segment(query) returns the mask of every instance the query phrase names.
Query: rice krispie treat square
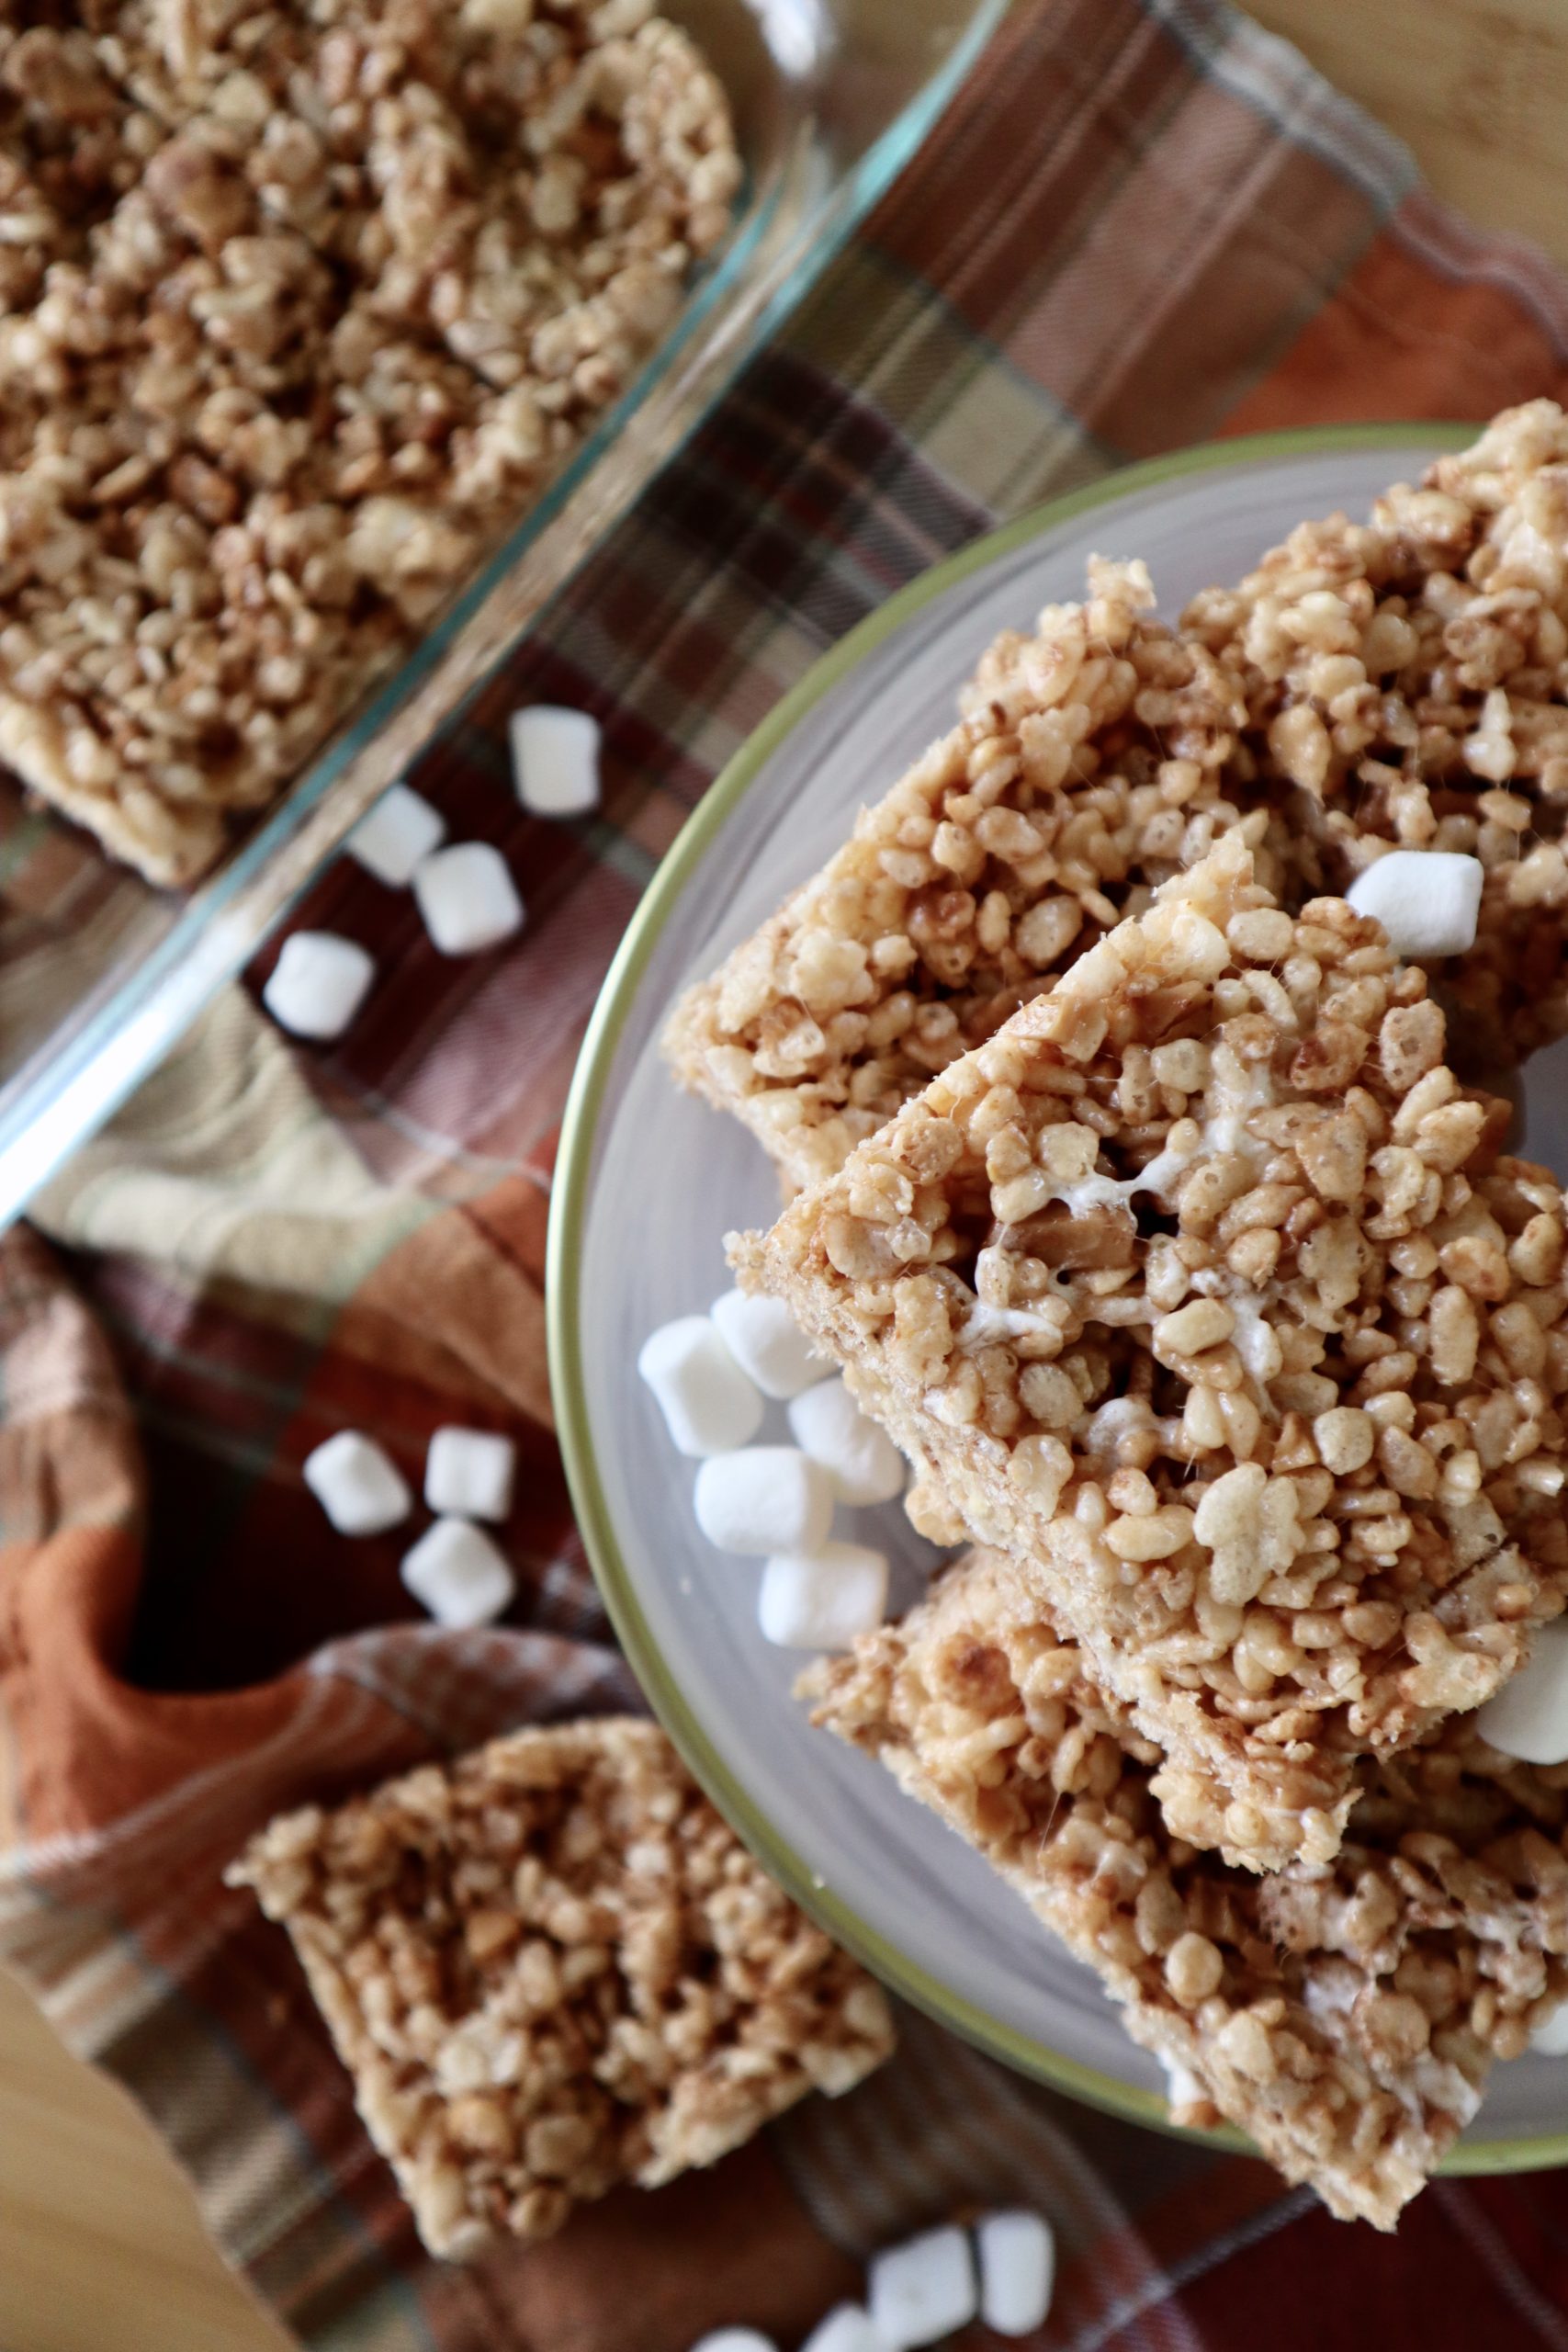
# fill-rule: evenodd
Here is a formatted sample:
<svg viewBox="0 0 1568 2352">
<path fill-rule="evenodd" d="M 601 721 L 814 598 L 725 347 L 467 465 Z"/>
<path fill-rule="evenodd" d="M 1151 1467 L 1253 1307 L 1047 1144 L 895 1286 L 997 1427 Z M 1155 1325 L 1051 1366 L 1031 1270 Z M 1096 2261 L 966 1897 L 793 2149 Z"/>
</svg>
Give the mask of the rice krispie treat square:
<svg viewBox="0 0 1568 2352">
<path fill-rule="evenodd" d="M 771 1232 L 731 1238 L 740 1284 L 778 1295 L 918 1467 L 910 1516 L 939 1542 L 968 1533 L 1020 1557 L 1040 1602 L 1168 1758 L 1160 1785 L 1173 1831 L 1258 1870 L 1333 1856 L 1353 1798 L 1355 1758 L 1394 1751 L 1488 1697 L 1527 1656 L 1532 1628 L 1563 1606 L 1568 1317 L 1562 1193 L 1547 1171 L 1495 1155 L 1503 1106 L 1463 1092 L 1444 1063 L 1444 1023 L 1419 972 L 1398 966 L 1377 923 L 1330 899 L 1287 917 L 1253 879 L 1251 856 L 1234 834 L 859 1147 L 839 1174 L 789 1205 Z"/>
<path fill-rule="evenodd" d="M 542 481 L 547 456 L 535 421 L 435 345 L 400 339 L 359 305 L 344 308 L 331 271 L 306 242 L 265 220 L 222 145 L 189 130 L 166 141 L 141 185 L 89 236 L 87 259 L 51 269 L 48 293 L 28 317 L 0 323 L 0 460 L 8 616 L 0 637 L 0 750 L 18 774 L 157 880 L 184 880 L 222 845 L 224 809 L 264 802 L 301 765 L 382 666 L 392 662 L 490 539 L 496 504 L 517 504 Z"/>
<path fill-rule="evenodd" d="M 1456 1048 L 1483 1080 L 1568 1029 L 1568 416 L 1546 399 L 1499 414 L 1468 450 L 1436 460 L 1418 487 L 1393 486 L 1360 525 L 1340 514 L 1301 526 L 1236 588 L 1205 591 L 1182 617 L 1247 703 L 1247 741 L 1267 790 L 1284 789 L 1301 891 L 1341 889 L 1388 847 L 1455 851 L 1477 856 L 1486 873 L 1475 947 L 1431 965 L 1436 991 L 1450 1012 Z"/>
<path fill-rule="evenodd" d="M 1290 2181 L 1309 2181 L 1335 2214 L 1390 2229 L 1478 2107 L 1492 2062 L 1516 2056 L 1568 1991 L 1568 1767 L 1533 1769 L 1496 1754 L 1459 1719 L 1428 1746 L 1361 1770 L 1359 1799 L 1338 1857 L 1259 1881 L 1171 1836 L 1150 1790 L 1154 1751 L 1046 1618 L 1012 1610 L 1013 1563 L 980 1553 L 953 1567 L 905 1622 L 862 1638 L 850 1657 L 821 1660 L 803 1679 L 818 1722 L 873 1755 L 988 1860 L 1119 2002 L 1128 2032 L 1163 2062 L 1178 2121 L 1237 2124 Z"/>
<path fill-rule="evenodd" d="M 320 0 L 298 8 L 216 0 L 85 0 L 80 25 L 0 28 L 0 551 L 8 595 L 0 644 L 0 757 L 155 882 L 191 880 L 222 847 L 225 810 L 264 803 L 300 767 L 547 481 L 671 323 L 690 263 L 721 235 L 740 175 L 724 94 L 692 43 L 638 0 L 598 9 L 491 6 L 457 17 L 425 0 Z"/>
<path fill-rule="evenodd" d="M 229 1871 L 230 1883 L 252 1885 L 267 1915 L 286 1926 L 346 2066 L 368 2132 L 393 2168 L 430 2251 L 462 2259 L 499 2233 L 537 2238 L 558 2230 L 574 2205 L 626 2180 L 651 2188 L 721 2157 L 810 2090 L 844 2092 L 890 2053 L 893 2026 L 881 1989 L 807 1921 L 760 1869 L 691 1781 L 660 1730 L 637 1719 L 606 1719 L 517 1732 L 446 1767 L 427 1766 L 330 1812 L 313 1806 L 272 1822 Z"/>
<path fill-rule="evenodd" d="M 1183 643 L 1148 615 L 1154 597 L 1145 566 L 1090 560 L 1088 602 L 1046 608 L 1032 637 L 1004 635 L 987 651 L 960 699 L 963 721 L 857 820 L 852 840 L 708 979 L 685 994 L 668 1023 L 664 1047 L 680 1081 L 750 1127 L 792 1188 L 820 1182 L 939 1071 L 986 1038 L 1163 881 L 1195 862 L 1238 817 L 1231 770 L 1247 710 L 1243 697 L 1200 642 Z M 1260 845 L 1266 817 L 1249 820 L 1246 838 Z"/>
</svg>

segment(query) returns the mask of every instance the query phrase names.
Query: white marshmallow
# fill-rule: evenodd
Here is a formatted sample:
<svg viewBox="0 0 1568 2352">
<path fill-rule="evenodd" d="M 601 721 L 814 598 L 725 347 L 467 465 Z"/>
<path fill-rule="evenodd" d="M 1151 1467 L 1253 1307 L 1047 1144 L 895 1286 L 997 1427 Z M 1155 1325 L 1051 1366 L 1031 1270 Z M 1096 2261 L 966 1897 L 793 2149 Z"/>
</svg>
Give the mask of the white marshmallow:
<svg viewBox="0 0 1568 2352">
<path fill-rule="evenodd" d="M 761 1426 L 765 1409 L 762 1397 L 738 1365 L 706 1317 L 692 1316 L 674 1320 L 653 1332 L 645 1342 L 637 1359 L 637 1371 L 660 1406 L 672 1443 L 687 1458 L 703 1459 L 747 1444 Z"/>
<path fill-rule="evenodd" d="M 401 782 L 392 785 L 350 832 L 344 846 L 359 864 L 390 888 L 407 888 L 417 865 L 441 844 L 447 831 L 444 818 L 422 795 Z"/>
<path fill-rule="evenodd" d="M 1440 956 L 1466 952 L 1474 945 L 1483 878 L 1481 862 L 1467 854 L 1449 852 L 1397 850 L 1387 852 L 1359 875 L 1346 895 L 1358 913 L 1376 918 L 1382 925 L 1395 952 L 1404 956 Z"/>
<path fill-rule="evenodd" d="M 719 1549 L 749 1556 L 819 1551 L 827 1539 L 833 1508 L 831 1485 L 825 1471 L 793 1446 L 758 1446 L 719 1454 L 704 1462 L 696 1476 L 694 1498 L 697 1524 L 705 1537 Z"/>
<path fill-rule="evenodd" d="M 481 1521 L 504 1521 L 511 1509 L 516 1454 L 514 1442 L 502 1434 L 447 1425 L 433 1433 L 427 1453 L 423 1498 L 432 1511 Z"/>
<path fill-rule="evenodd" d="M 508 1564 L 489 1536 L 467 1520 L 446 1516 L 436 1520 L 403 1558 L 400 1570 L 405 1587 L 436 1621 L 444 1626 L 461 1628 L 489 1623 L 504 1612 L 516 1589 Z"/>
<path fill-rule="evenodd" d="M 1554 2056 L 1568 2055 L 1568 2000 L 1549 2014 L 1546 2019 L 1533 2030 L 1529 2038 L 1529 2048 L 1537 2053 Z"/>
<path fill-rule="evenodd" d="M 868 2268 L 871 2317 L 895 2352 L 930 2345 L 966 2325 L 976 2315 L 977 2301 L 974 2265 L 968 2238 L 963 2230 L 950 2226 L 932 2230 L 874 2256 Z"/>
<path fill-rule="evenodd" d="M 1180 2109 L 1207 2102 L 1208 2095 L 1203 2084 L 1194 2072 L 1162 2052 L 1160 2062 L 1166 2075 L 1168 2086 L 1168 2105 L 1173 2116 Z"/>
<path fill-rule="evenodd" d="M 601 731 L 597 722 L 586 713 L 564 707 L 535 706 L 513 712 L 510 722 L 510 738 L 517 795 L 526 809 L 537 816 L 558 818 L 585 815 L 598 807 L 600 799 L 599 760 Z"/>
<path fill-rule="evenodd" d="M 380 1446 L 359 1431 L 344 1430 L 316 1447 L 302 1464 L 302 1476 L 336 1531 L 350 1535 L 371 1535 L 394 1526 L 408 1516 L 412 1501 L 412 1492 L 396 1465 Z"/>
<path fill-rule="evenodd" d="M 691 2352 L 777 2352 L 773 2339 L 750 2327 L 727 2327 L 706 2335 L 691 2347 Z"/>
<path fill-rule="evenodd" d="M 355 943 L 327 932 L 295 932 L 286 939 L 275 967 L 262 991 L 262 1002 L 280 1026 L 297 1035 L 316 1040 L 333 1040 L 347 1029 L 370 987 L 376 967 L 367 951 Z"/>
<path fill-rule="evenodd" d="M 452 844 L 420 862 L 411 880 L 422 919 L 434 945 L 442 954 L 456 956 L 479 953 L 519 931 L 525 913 L 504 858 L 491 843 L 474 841 Z"/>
<path fill-rule="evenodd" d="M 847 2303 L 839 2305 L 818 2325 L 802 2347 L 802 2352 L 895 2352 L 865 2310 L 860 2306 Z"/>
<path fill-rule="evenodd" d="M 1038 2212 L 1020 2209 L 995 2212 L 983 2218 L 975 2231 L 980 2270 L 980 2312 L 985 2324 L 998 2335 L 1011 2338 L 1029 2335 L 1042 2325 L 1050 2309 L 1055 2278 L 1055 2241 L 1050 2226 Z"/>
<path fill-rule="evenodd" d="M 791 1431 L 801 1449 L 828 1470 L 840 1500 L 855 1508 L 888 1502 L 902 1491 L 907 1473 L 906 1461 L 886 1433 L 860 1409 L 841 1378 L 831 1378 L 807 1389 L 792 1401 L 787 1411 Z"/>
<path fill-rule="evenodd" d="M 1533 1765 L 1547 1766 L 1568 1761 L 1568 1619 L 1560 1617 L 1537 1631 L 1529 1661 L 1475 1713 L 1474 1724 L 1482 1737 L 1506 1755 Z"/>
<path fill-rule="evenodd" d="M 821 1377 L 825 1367 L 795 1324 L 786 1306 L 767 1295 L 749 1295 L 733 1289 L 716 1301 L 711 1311 L 713 1321 L 731 1353 L 765 1396 L 775 1399 L 791 1398 Z"/>
<path fill-rule="evenodd" d="M 825 1543 L 816 1553 L 775 1554 L 768 1558 L 760 1590 L 758 1609 L 760 1628 L 770 1642 L 782 1646 L 815 1650 L 846 1649 L 859 1634 L 874 1630 L 885 1620 L 890 1567 L 886 1554 L 856 1544 L 839 1541 Z"/>
</svg>

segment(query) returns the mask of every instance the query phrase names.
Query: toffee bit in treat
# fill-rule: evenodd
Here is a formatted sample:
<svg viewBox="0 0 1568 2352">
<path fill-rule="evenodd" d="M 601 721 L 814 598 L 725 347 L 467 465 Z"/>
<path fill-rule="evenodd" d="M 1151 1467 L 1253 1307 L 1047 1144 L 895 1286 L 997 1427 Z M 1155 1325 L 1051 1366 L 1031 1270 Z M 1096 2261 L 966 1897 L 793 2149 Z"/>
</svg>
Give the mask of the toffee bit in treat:
<svg viewBox="0 0 1568 2352">
<path fill-rule="evenodd" d="M 1568 416 L 1550 400 L 1503 412 L 1468 449 L 1435 461 L 1419 486 L 1393 486 L 1360 525 L 1339 514 L 1300 526 L 1236 588 L 1204 591 L 1182 618 L 1247 704 L 1247 750 L 1260 773 L 1257 792 L 1284 802 L 1301 892 L 1346 887 L 1389 846 L 1477 857 L 1485 873 L 1474 945 L 1432 960 L 1434 982 L 1454 1016 L 1455 1036 L 1479 1073 L 1513 1065 L 1568 1025 Z"/>
<path fill-rule="evenodd" d="M 1184 643 L 1146 614 L 1154 599 L 1145 567 L 1090 560 L 1089 601 L 1045 609 L 1033 637 L 1005 636 L 987 653 L 960 701 L 964 719 L 857 821 L 852 839 L 709 979 L 687 993 L 670 1020 L 664 1046 L 681 1082 L 743 1119 L 795 1186 L 818 1182 L 950 1062 L 985 1038 L 1162 881 L 1195 862 L 1239 814 L 1228 774 L 1247 714 L 1244 697 L 1201 642 Z M 1262 812 L 1247 827 L 1247 839 L 1262 842 Z"/>
<path fill-rule="evenodd" d="M 893 2029 L 883 1993 L 766 1878 L 690 1781 L 661 1732 L 640 1720 L 609 1719 L 518 1732 L 446 1767 L 427 1766 L 330 1812 L 314 1806 L 272 1822 L 229 1871 L 230 1883 L 254 1886 L 266 1914 L 286 1926 L 354 2084 L 357 2106 L 434 2254 L 465 2258 L 499 2233 L 539 2238 L 559 2228 L 574 2204 L 628 2180 L 650 2188 L 716 2160 L 809 2090 L 846 2091 L 890 2052 Z"/>
<path fill-rule="evenodd" d="M 778 1295 L 918 1466 L 910 1512 L 939 1541 L 958 1527 L 1019 1555 L 1028 1586 L 1168 1757 L 1156 1786 L 1175 1833 L 1258 1870 L 1335 1854 L 1353 1795 L 1356 1757 L 1395 1750 L 1487 1699 L 1525 1661 L 1534 1627 L 1560 1611 L 1568 1573 L 1562 1397 L 1568 1384 L 1563 1195 L 1547 1171 L 1496 1156 L 1502 1105 L 1463 1092 L 1444 1063 L 1444 1023 L 1419 972 L 1397 965 L 1378 925 L 1328 899 L 1291 918 L 1272 905 L 1235 833 L 972 1053 L 957 1060 L 771 1230 L 731 1240 L 740 1283 Z"/>
<path fill-rule="evenodd" d="M 1154 1751 L 1038 1610 L 1018 1610 L 1012 1564 L 979 1554 L 953 1568 L 906 1621 L 809 1669 L 801 1689 L 816 1700 L 816 1721 L 872 1754 L 984 1855 L 1121 2003 L 1126 2027 L 1183 2088 L 1178 2120 L 1237 2123 L 1289 2180 L 1310 2182 L 1334 2213 L 1390 2228 L 1477 2109 L 1492 2061 L 1516 2056 L 1568 1993 L 1568 1771 L 1540 1771 L 1497 1756 L 1460 1718 L 1428 1746 L 1361 1770 L 1361 1793 L 1337 1860 L 1260 1881 L 1171 1836 L 1150 1788 Z"/>
</svg>

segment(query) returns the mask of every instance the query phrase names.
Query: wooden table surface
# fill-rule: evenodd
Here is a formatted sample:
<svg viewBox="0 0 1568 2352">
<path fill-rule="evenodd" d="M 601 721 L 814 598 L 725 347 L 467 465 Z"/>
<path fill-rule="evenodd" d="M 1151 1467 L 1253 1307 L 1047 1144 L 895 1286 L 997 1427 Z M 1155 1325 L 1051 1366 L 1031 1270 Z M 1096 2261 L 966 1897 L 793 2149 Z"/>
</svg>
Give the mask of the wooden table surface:
<svg viewBox="0 0 1568 2352">
<path fill-rule="evenodd" d="M 277 2352 L 288 2341 L 230 2280 L 203 2235 L 188 2189 L 157 2140 L 118 2092 L 66 2056 L 23 1993 L 0 1972 L 0 2352 Z M 1432 184 L 1481 222 L 1528 231 L 1568 261 L 1568 0 L 1256 0 L 1253 14 L 1297 44 L 1335 80 L 1410 142 Z"/>
</svg>

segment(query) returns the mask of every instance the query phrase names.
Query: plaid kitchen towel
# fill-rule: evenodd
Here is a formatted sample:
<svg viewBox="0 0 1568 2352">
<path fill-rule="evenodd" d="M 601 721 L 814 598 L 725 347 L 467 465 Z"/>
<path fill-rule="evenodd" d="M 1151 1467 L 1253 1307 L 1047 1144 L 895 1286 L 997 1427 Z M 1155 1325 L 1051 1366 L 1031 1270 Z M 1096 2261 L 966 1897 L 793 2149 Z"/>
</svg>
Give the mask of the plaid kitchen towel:
<svg viewBox="0 0 1568 2352">
<path fill-rule="evenodd" d="M 801 2109 L 715 2173 L 585 2211 L 557 2242 L 452 2270 L 423 2260 L 279 1935 L 219 1882 L 221 1863 L 275 1807 L 342 1790 L 510 1724 L 636 1702 L 594 1599 L 551 1440 L 541 1322 L 542 1248 L 554 1138 L 582 1023 L 638 891 L 716 770 L 812 659 L 904 582 L 1002 516 L 1134 458 L 1219 433 L 1330 419 L 1472 416 L 1568 385 L 1568 289 L 1527 247 L 1474 234 L 1420 187 L 1406 153 L 1280 44 L 1213 0 L 1031 0 L 1012 16 L 932 141 L 807 303 L 416 774 L 456 834 L 501 845 L 530 904 L 528 931 L 502 956 L 450 964 L 431 951 L 411 903 L 340 861 L 297 917 L 366 941 L 378 986 L 342 1046 L 294 1052 L 234 990 L 62 1178 L 0 1257 L 0 1943 L 70 2041 L 130 2086 L 191 2171 L 220 2243 L 302 2338 L 340 2352 L 681 2352 L 707 2325 L 747 2319 L 795 2343 L 879 2242 L 938 2214 L 1007 2196 L 1049 2211 L 1064 2252 L 1050 2346 L 1240 2352 L 1265 2324 L 1273 2352 L 1340 2342 L 1568 2344 L 1568 2188 L 1552 2177 L 1437 2185 L 1389 2242 L 1337 2224 L 1258 2165 L 1127 2129 L 1023 2084 L 914 2017 L 897 2062 L 846 2101 Z M 506 1430 L 525 1456 L 508 1546 L 524 1597 L 504 1628 L 454 1635 L 419 1622 L 395 1575 L 400 1537 L 338 1542 L 300 1485 L 301 1459 L 339 1426 L 372 1430 L 416 1482 L 430 1430 L 450 1419 Z M 507 788 L 506 712 L 537 698 L 591 708 L 604 725 L 604 812 L 570 827 L 526 820 Z"/>
</svg>

